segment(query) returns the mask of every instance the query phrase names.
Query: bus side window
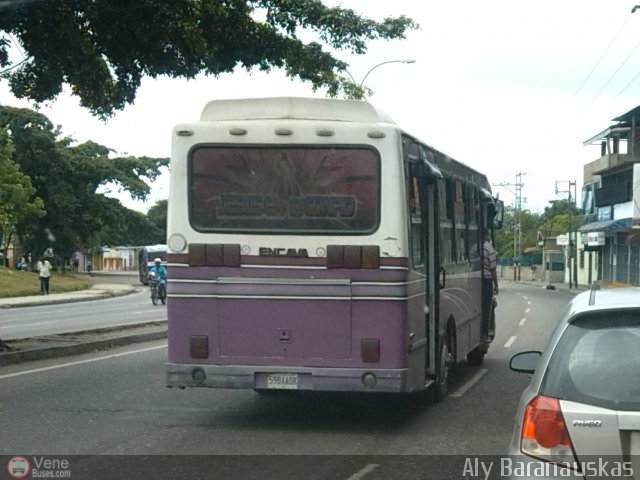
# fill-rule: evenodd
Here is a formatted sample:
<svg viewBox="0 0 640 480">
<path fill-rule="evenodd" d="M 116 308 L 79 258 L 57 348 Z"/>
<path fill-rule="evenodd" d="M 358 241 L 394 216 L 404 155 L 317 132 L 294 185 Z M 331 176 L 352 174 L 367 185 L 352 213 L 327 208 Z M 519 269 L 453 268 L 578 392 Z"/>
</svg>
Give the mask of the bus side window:
<svg viewBox="0 0 640 480">
<path fill-rule="evenodd" d="M 409 167 L 410 180 L 409 178 L 409 207 L 411 227 L 411 253 L 413 265 L 418 269 L 422 269 L 424 262 L 423 254 L 424 234 L 424 229 L 422 221 L 422 211 L 420 197 L 419 182 L 417 176 L 417 166 L 410 162 Z"/>
<path fill-rule="evenodd" d="M 469 210 L 468 238 L 469 244 L 469 257 L 472 262 L 478 263 L 480 259 L 481 241 L 481 232 L 479 227 L 480 219 L 480 214 L 479 193 L 476 187 L 469 186 L 469 200 L 468 204 Z"/>
<path fill-rule="evenodd" d="M 443 265 L 451 263 L 454 258 L 453 218 L 453 196 L 451 180 L 446 178 L 445 180 L 438 180 L 439 201 L 440 211 L 440 261 Z"/>
<path fill-rule="evenodd" d="M 467 237 L 467 221 L 466 214 L 467 192 L 464 184 L 460 180 L 456 180 L 454 184 L 455 186 L 455 201 L 454 199 L 455 222 L 456 258 L 457 262 L 465 262 L 469 260 Z"/>
</svg>

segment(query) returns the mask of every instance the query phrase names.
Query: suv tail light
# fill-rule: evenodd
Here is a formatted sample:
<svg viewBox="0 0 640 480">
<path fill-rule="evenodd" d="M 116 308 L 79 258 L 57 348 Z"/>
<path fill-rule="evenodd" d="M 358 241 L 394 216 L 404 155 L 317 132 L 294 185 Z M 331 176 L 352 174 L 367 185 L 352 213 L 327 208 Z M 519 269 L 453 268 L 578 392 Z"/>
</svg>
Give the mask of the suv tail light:
<svg viewBox="0 0 640 480">
<path fill-rule="evenodd" d="M 531 399 L 525 408 L 520 443 L 522 453 L 539 459 L 564 465 L 570 467 L 578 466 L 569 434 L 560 408 L 559 399 L 538 395 Z"/>
</svg>

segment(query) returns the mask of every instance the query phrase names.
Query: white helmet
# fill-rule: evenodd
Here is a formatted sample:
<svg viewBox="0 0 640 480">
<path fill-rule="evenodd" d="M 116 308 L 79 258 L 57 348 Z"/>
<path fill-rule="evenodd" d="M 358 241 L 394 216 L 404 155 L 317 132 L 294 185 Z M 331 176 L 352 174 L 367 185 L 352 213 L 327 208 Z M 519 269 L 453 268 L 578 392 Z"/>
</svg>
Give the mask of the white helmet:
<svg viewBox="0 0 640 480">
<path fill-rule="evenodd" d="M 161 259 L 159 258 L 155 258 L 154 261 L 154 263 L 161 263 Z"/>
</svg>

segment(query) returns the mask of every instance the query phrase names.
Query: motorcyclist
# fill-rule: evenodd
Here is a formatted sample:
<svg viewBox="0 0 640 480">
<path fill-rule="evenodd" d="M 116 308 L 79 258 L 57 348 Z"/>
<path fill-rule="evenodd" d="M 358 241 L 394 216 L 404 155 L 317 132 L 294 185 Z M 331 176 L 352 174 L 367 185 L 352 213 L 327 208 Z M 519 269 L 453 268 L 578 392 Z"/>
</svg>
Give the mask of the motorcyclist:
<svg viewBox="0 0 640 480">
<path fill-rule="evenodd" d="M 149 272 L 148 273 L 149 277 L 154 279 L 159 282 L 159 290 L 162 296 L 166 290 L 166 267 L 161 264 L 161 258 L 155 258 L 153 266 L 149 268 Z"/>
</svg>

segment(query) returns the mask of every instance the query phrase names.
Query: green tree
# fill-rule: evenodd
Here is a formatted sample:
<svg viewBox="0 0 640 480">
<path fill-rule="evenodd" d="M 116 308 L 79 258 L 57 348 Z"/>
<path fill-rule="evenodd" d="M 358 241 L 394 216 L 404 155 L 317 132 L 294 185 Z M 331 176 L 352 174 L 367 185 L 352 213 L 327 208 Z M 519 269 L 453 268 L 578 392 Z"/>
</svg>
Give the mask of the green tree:
<svg viewBox="0 0 640 480">
<path fill-rule="evenodd" d="M 544 237 L 553 237 L 575 230 L 579 224 L 580 213 L 574 203 L 568 200 L 556 200 L 551 202 L 550 206 L 546 207 L 540 218 L 539 230 Z"/>
<path fill-rule="evenodd" d="M 411 19 L 404 16 L 386 18 L 379 22 L 360 16 L 350 9 L 326 6 L 319 0 L 136 0 L 55 0 L 57 1 L 0 2 L 0 67 L 4 67 L 13 94 L 19 98 L 27 98 L 39 103 L 56 98 L 66 83 L 80 99 L 81 104 L 95 114 L 105 117 L 133 102 L 143 76 L 193 78 L 200 73 L 215 75 L 233 71 L 237 65 L 249 70 L 255 68 L 264 71 L 282 67 L 288 75 L 310 82 L 314 89 L 326 87 L 330 96 L 337 96 L 345 87 L 352 88 L 352 82 L 339 74 L 346 71 L 347 64 L 329 51 L 342 50 L 354 54 L 365 54 L 368 40 L 404 38 L 406 30 L 418 27 Z M 10 62 L 8 34 L 16 38 L 26 57 L 14 63 Z"/>
<path fill-rule="evenodd" d="M 11 160 L 12 146 L 6 131 L 0 127 L 0 250 L 5 254 L 5 260 L 8 256 L 8 248 L 15 236 L 19 224 L 44 215 L 44 207 L 42 199 L 35 195 L 35 189 L 32 185 L 29 177 L 21 172 L 17 164 Z"/>
<path fill-rule="evenodd" d="M 168 159 L 143 157 L 119 156 L 106 147 L 90 142 L 79 145 L 72 145 L 72 139 L 60 136 L 60 131 L 43 115 L 31 110 L 0 106 L 0 128 L 5 128 L 14 146 L 12 159 L 31 180 L 38 196 L 43 200 L 46 210 L 46 216 L 19 225 L 17 231 L 22 240 L 23 246 L 37 255 L 50 245 L 57 254 L 67 258 L 75 249 L 99 245 L 112 238 L 119 225 L 126 221 L 126 209 L 116 200 L 98 192 L 101 186 L 112 185 L 138 199 L 145 199 L 150 190 L 148 182 L 155 180 L 160 173 L 161 168 L 168 165 Z"/>
<path fill-rule="evenodd" d="M 104 197 L 111 205 L 112 213 L 109 223 L 102 229 L 99 244 L 122 246 L 128 245 L 131 246 L 157 244 L 165 242 L 165 236 L 162 231 L 141 212 L 125 208 L 121 206 L 119 201 L 111 198 Z"/>
<path fill-rule="evenodd" d="M 516 226 L 518 222 L 517 213 L 512 206 L 505 206 L 505 212 L 504 227 L 495 233 L 496 249 L 499 257 L 514 256 L 514 237 L 517 233 Z M 540 216 L 527 210 L 520 210 L 520 247 L 521 255 L 526 249 L 537 246 L 537 233 L 540 220 Z"/>
<path fill-rule="evenodd" d="M 155 243 L 165 243 L 167 235 L 167 224 L 168 202 L 167 200 L 160 200 L 148 210 L 147 214 L 147 218 L 151 224 L 157 228 L 160 232 L 162 240 Z"/>
</svg>

